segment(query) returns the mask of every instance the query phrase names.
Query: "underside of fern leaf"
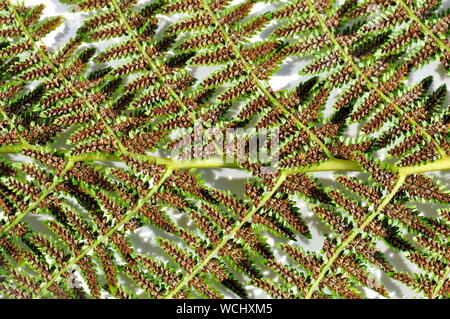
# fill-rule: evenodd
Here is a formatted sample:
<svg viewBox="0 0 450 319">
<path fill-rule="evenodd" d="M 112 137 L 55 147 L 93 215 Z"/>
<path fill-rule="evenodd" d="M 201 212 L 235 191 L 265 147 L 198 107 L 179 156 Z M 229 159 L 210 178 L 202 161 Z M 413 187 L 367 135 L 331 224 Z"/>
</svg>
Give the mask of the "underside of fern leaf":
<svg viewBox="0 0 450 319">
<path fill-rule="evenodd" d="M 450 169 L 450 111 L 446 84 L 450 68 L 449 3 L 439 0 L 282 0 L 62 0 L 65 16 L 50 16 L 43 5 L 0 0 L 0 297 L 5 298 L 284 298 L 448 298 L 450 294 L 450 195 L 446 170 Z M 241 174 L 230 188 L 214 181 L 214 173 Z M 299 65 L 293 81 L 281 89 L 278 85 L 292 65 Z M 58 34 L 65 39 L 56 45 L 47 44 Z M 66 18 L 77 16 L 78 26 L 66 34 L 74 26 Z M 437 76 L 426 73 L 431 68 L 438 68 Z"/>
</svg>

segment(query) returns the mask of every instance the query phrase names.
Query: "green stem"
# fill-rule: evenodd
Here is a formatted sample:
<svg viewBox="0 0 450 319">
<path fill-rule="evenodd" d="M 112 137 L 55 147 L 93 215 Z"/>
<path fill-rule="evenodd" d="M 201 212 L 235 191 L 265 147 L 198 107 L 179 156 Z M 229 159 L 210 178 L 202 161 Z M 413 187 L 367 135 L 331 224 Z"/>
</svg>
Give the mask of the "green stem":
<svg viewBox="0 0 450 319">
<path fill-rule="evenodd" d="M 154 63 L 152 58 L 150 57 L 145 49 L 146 45 L 146 41 L 141 42 L 137 37 L 133 29 L 128 22 L 122 10 L 118 4 L 116 0 L 110 0 L 114 8 L 118 14 L 121 22 L 127 29 L 129 35 L 133 40 L 141 53 L 145 58 L 150 66 L 157 75 L 160 81 L 163 83 L 165 82 L 165 78 L 158 68 L 158 66 Z M 189 110 L 185 105 L 180 97 L 170 85 L 163 84 L 168 89 L 169 93 L 173 96 L 180 106 L 184 111 L 188 112 L 192 120 L 195 121 L 195 114 L 189 111 Z"/>
<path fill-rule="evenodd" d="M 171 159 L 131 153 L 126 150 L 115 133 L 96 109 L 70 82 L 59 70 L 58 66 L 54 64 L 43 49 L 38 46 L 20 17 L 15 7 L 8 1 L 8 6 L 13 13 L 17 22 L 22 28 L 26 36 L 45 61 L 54 68 L 55 74 L 59 73 L 65 84 L 71 88 L 95 114 L 98 119 L 104 123 L 107 130 L 117 142 L 121 151 L 131 157 L 157 163 L 166 166 L 166 170 L 160 180 L 120 222 L 99 238 L 91 245 L 82 250 L 79 255 L 70 259 L 68 263 L 53 276 L 41 289 L 40 294 L 53 284 L 58 277 L 92 250 L 104 241 L 132 218 L 161 186 L 174 169 L 208 167 L 219 167 L 242 168 L 238 163 L 227 163 L 222 160 L 214 159 L 195 161 L 175 161 Z M 319 138 L 302 123 L 294 118 L 299 127 L 308 133 L 309 137 L 321 146 L 330 159 L 309 167 L 280 170 L 281 174 L 274 187 L 263 195 L 258 205 L 251 208 L 240 222 L 235 225 L 232 229 L 210 253 L 186 276 L 179 283 L 165 298 L 171 298 L 193 279 L 204 267 L 226 244 L 239 230 L 275 193 L 289 175 L 307 172 L 350 170 L 361 171 L 361 166 L 355 161 L 336 159 Z M 345 249 L 383 210 L 389 203 L 403 184 L 407 175 L 437 170 L 443 170 L 450 169 L 450 160 L 437 142 L 416 122 L 412 118 L 405 116 L 427 139 L 435 144 L 442 158 L 434 162 L 417 166 L 403 167 L 398 168 L 392 165 L 390 166 L 399 173 L 399 177 L 392 191 L 382 201 L 375 211 L 366 217 L 362 224 L 351 232 L 347 238 L 337 247 L 329 260 L 322 267 L 319 273 L 309 290 L 306 297 L 310 298 L 335 261 Z M 0 237 L 4 236 L 9 230 L 20 222 L 25 216 L 39 205 L 57 185 L 62 177 L 70 170 L 75 162 L 82 161 L 121 161 L 120 156 L 105 154 L 85 154 L 77 156 L 67 156 L 67 162 L 61 173 L 55 177 L 51 185 L 12 222 L 2 229 Z M 242 62 L 248 74 L 267 98 L 285 114 L 291 115 L 289 111 L 272 95 L 256 76 L 251 65 L 246 61 L 205 0 L 201 0 L 202 4 L 237 56 Z M 330 36 L 331 40 L 338 48 L 360 77 L 364 78 L 368 86 L 374 89 L 386 102 L 391 103 L 399 114 L 403 116 L 401 108 L 387 96 L 365 75 L 347 52 L 339 43 L 309 0 L 307 4 L 317 17 L 322 27 Z M 138 48 L 160 80 L 164 83 L 164 77 L 145 49 L 145 43 L 141 44 L 122 11 L 115 0 L 111 0 L 118 14 L 121 21 L 126 27 Z M 419 24 L 426 35 L 434 39 L 442 49 L 448 51 L 448 47 L 430 31 L 427 27 L 402 0 L 395 0 L 405 8 L 409 16 Z M 1 146 L 0 153 L 19 153 L 25 149 L 46 150 L 46 147 L 29 145 L 20 135 L 21 144 Z M 172 87 L 167 86 L 169 93 L 176 99 L 180 106 L 194 118 Z M 450 272 L 449 268 L 437 284 L 433 292 L 436 297 Z"/>
<path fill-rule="evenodd" d="M 64 74 L 60 72 L 59 67 L 55 65 L 41 45 L 37 45 L 36 41 L 31 34 L 14 5 L 8 0 L 5 1 L 10 11 L 13 13 L 15 21 L 23 31 L 27 39 L 32 43 L 33 47 L 44 61 L 53 68 L 54 74 L 58 74 L 66 86 L 70 88 L 93 112 L 93 113 L 98 120 L 103 122 L 104 126 L 108 132 L 116 141 L 119 148 L 124 154 L 128 153 L 125 147 L 124 147 L 119 139 L 103 117 L 98 113 L 96 109 L 84 96 L 78 89 L 74 87 Z M 74 162 L 70 161 L 65 165 L 65 168 L 59 177 L 56 177 L 50 188 L 44 191 L 38 199 L 38 200 L 34 202 L 11 223 L 4 228 L 0 233 L 0 237 L 4 236 L 8 231 L 18 223 L 43 200 L 54 188 L 59 183 L 59 179 L 71 168 Z M 23 146 L 25 145 L 30 146 L 22 137 L 21 141 Z"/>
<path fill-rule="evenodd" d="M 137 160 L 147 161 L 165 166 L 173 170 L 191 168 L 224 168 L 245 169 L 237 162 L 228 162 L 218 158 L 214 158 L 202 160 L 194 160 L 178 161 L 167 158 L 140 154 L 130 153 L 127 155 Z M 280 169 L 280 171 L 289 174 L 293 174 L 307 172 L 334 171 L 362 171 L 363 169 L 357 161 L 332 158 L 319 163 L 306 167 Z M 386 163 L 391 169 L 405 175 L 415 174 L 433 171 L 450 170 L 450 156 L 445 156 L 435 161 L 419 165 L 400 167 L 395 166 L 394 164 Z M 73 162 L 92 161 L 115 161 L 119 162 L 124 160 L 120 156 L 111 154 L 93 153 L 74 156 L 66 156 L 66 160 Z M 18 144 L 16 145 L 6 145 L 0 147 L 0 153 L 19 153 L 26 149 L 41 151 L 46 151 L 46 147 L 37 146 L 26 144 Z"/>
<path fill-rule="evenodd" d="M 450 267 L 447 267 L 447 270 L 437 283 L 432 293 L 431 298 L 432 299 L 436 298 L 439 294 L 439 292 L 447 279 L 450 277 Z M 448 294 L 448 291 L 447 292 Z"/>
<path fill-rule="evenodd" d="M 70 266 L 77 263 L 79 261 L 87 254 L 93 249 L 99 245 L 103 242 L 119 229 L 122 225 L 126 224 L 130 219 L 134 217 L 137 213 L 143 206 L 154 194 L 163 184 L 173 171 L 171 169 L 167 169 L 160 179 L 157 185 L 154 186 L 140 201 L 135 207 L 135 208 L 125 215 L 125 217 L 112 228 L 99 238 L 91 245 L 82 250 L 82 252 L 77 256 L 70 259 L 65 266 L 60 269 L 54 276 L 41 287 L 38 297 L 42 295 L 55 281 L 57 278 L 67 271 Z"/>
<path fill-rule="evenodd" d="M 352 67 L 359 76 L 359 77 L 363 78 L 365 82 L 370 89 L 374 89 L 381 98 L 386 102 L 392 105 L 394 109 L 399 115 L 404 117 L 409 120 L 412 125 L 417 128 L 427 141 L 434 143 L 436 149 L 441 156 L 445 156 L 447 154 L 434 139 L 427 133 L 425 129 L 420 126 L 416 121 L 409 116 L 404 114 L 403 113 L 402 109 L 375 84 L 365 74 L 353 60 L 349 53 L 342 47 L 324 21 L 321 15 L 317 11 L 311 2 L 311 0 L 307 0 L 307 3 L 311 12 L 315 15 L 319 22 L 323 30 L 329 35 L 330 39 L 340 52 L 347 61 Z"/>
<path fill-rule="evenodd" d="M 328 260 L 321 268 L 320 272 L 311 285 L 305 298 L 310 299 L 321 281 L 325 276 L 335 261 L 349 244 L 354 240 L 354 238 L 362 232 L 368 224 L 369 224 L 381 213 L 384 208 L 392 199 L 403 184 L 407 175 L 400 175 L 393 189 L 388 196 L 384 198 L 378 207 L 374 212 L 367 216 L 361 225 L 350 233 L 346 240 L 341 243 L 335 250 L 332 256 Z"/>
<path fill-rule="evenodd" d="M 427 163 L 420 165 L 413 166 L 403 167 L 398 168 L 398 172 L 403 175 L 407 175 L 416 174 L 433 171 L 448 170 L 450 169 L 450 156 L 445 156 L 433 162 Z"/>
<path fill-rule="evenodd" d="M 431 37 L 438 45 L 443 52 L 447 51 L 450 52 L 450 47 L 449 47 L 444 43 L 432 32 L 431 31 L 424 22 L 422 22 L 408 6 L 403 0 L 395 0 L 397 4 L 400 4 L 406 11 L 409 17 L 415 21 L 420 27 L 423 33 L 429 37 Z"/>
<path fill-rule="evenodd" d="M 40 45 L 37 45 L 36 41 L 33 37 L 21 18 L 19 13 L 9 0 L 6 1 L 9 9 L 13 14 L 16 22 L 22 29 L 27 39 L 32 43 L 33 47 L 39 54 L 44 61 L 53 68 L 54 74 L 58 74 L 66 86 L 70 88 L 83 102 L 87 106 L 92 110 L 97 120 L 101 121 L 108 132 L 116 142 L 121 152 L 135 158 L 135 154 L 129 153 L 108 123 L 97 111 L 94 105 L 91 104 L 77 88 L 73 86 L 69 80 L 64 75 L 54 63 Z M 59 183 L 59 178 L 52 183 L 51 187 L 42 193 L 38 200 L 34 202 L 11 223 L 1 230 L 0 237 L 4 236 L 9 230 L 17 224 L 45 198 L 54 188 Z M 13 147 L 5 147 L 3 151 L 12 151 L 16 152 L 31 147 L 23 138 L 19 139 L 23 144 Z M 114 1 L 117 10 L 122 21 L 127 27 L 130 33 L 134 37 L 138 47 L 142 49 L 140 44 L 135 37 L 121 10 Z M 156 69 L 158 76 L 162 77 L 162 75 L 154 64 L 144 50 L 142 52 L 146 57 L 152 68 Z M 69 161 L 66 165 L 67 170 L 65 168 L 60 178 L 72 167 L 74 161 L 70 161 L 70 156 Z M 183 106 L 181 99 L 176 95 L 181 106 Z M 84 160 L 82 155 L 81 157 L 76 158 L 76 160 Z M 168 88 L 171 93 L 175 93 L 171 87 Z M 89 155 L 84 156 L 84 158 L 89 159 Z M 112 159 L 109 156 L 106 160 Z"/>
<path fill-rule="evenodd" d="M 282 184 L 288 175 L 283 173 L 279 177 L 276 183 L 270 192 L 265 193 L 262 197 L 258 205 L 253 207 L 243 218 L 241 221 L 236 224 L 226 236 L 224 236 L 217 246 L 198 264 L 196 265 L 188 275 L 183 277 L 183 278 L 172 291 L 165 296 L 164 299 L 170 299 L 176 294 L 196 276 L 212 258 L 216 256 L 229 240 L 231 240 L 244 224 L 251 220 L 252 216 L 268 201 Z"/>
<path fill-rule="evenodd" d="M 9 230 L 19 223 L 25 216 L 39 205 L 58 184 L 60 180 L 73 166 L 74 162 L 68 161 L 65 165 L 64 169 L 62 170 L 61 174 L 54 176 L 54 180 L 48 189 L 41 193 L 37 200 L 32 203 L 21 213 L 14 219 L 14 221 L 5 226 L 0 233 L 0 238 L 9 232 Z"/>
<path fill-rule="evenodd" d="M 271 102 L 274 105 L 279 108 L 282 112 L 288 116 L 291 116 L 291 113 L 273 96 L 261 82 L 255 74 L 252 68 L 242 55 L 239 50 L 235 45 L 233 40 L 229 36 L 222 25 L 217 18 L 212 10 L 209 6 L 206 0 L 201 0 L 203 6 L 208 13 L 211 18 L 216 26 L 221 32 L 225 39 L 232 48 L 236 56 L 240 59 L 244 66 L 248 75 L 252 77 L 253 80 L 258 87 L 263 93 Z M 320 146 L 329 158 L 333 158 L 333 154 L 329 150 L 323 143 L 311 130 L 295 117 L 292 117 L 293 121 L 304 131 L 308 134 L 308 136 Z"/>
<path fill-rule="evenodd" d="M 245 222 L 249 221 L 254 214 L 269 200 L 287 177 L 292 174 L 323 171 L 353 170 L 358 171 L 363 169 L 357 162 L 337 159 L 330 159 L 314 166 L 303 168 L 289 169 L 282 171 L 273 189 L 265 194 L 258 205 L 253 207 L 245 216 L 243 220 L 234 226 L 229 234 L 223 238 L 219 244 L 196 267 L 177 285 L 175 289 L 165 296 L 165 298 L 171 298 L 193 279 L 198 272 L 215 256 L 219 253 L 228 240 L 232 239 Z M 450 158 L 445 158 L 435 162 L 419 166 L 398 169 L 399 177 L 393 189 L 390 193 L 380 204 L 377 209 L 364 220 L 361 226 L 352 231 L 344 242 L 337 248 L 332 256 L 322 268 L 318 276 L 312 284 L 307 294 L 306 298 L 310 298 L 321 281 L 333 264 L 343 250 L 353 241 L 355 237 L 363 231 L 367 225 L 375 219 L 389 203 L 403 184 L 407 175 L 433 170 L 450 169 Z"/>
<path fill-rule="evenodd" d="M 363 170 L 359 163 L 355 161 L 347 160 L 333 158 L 324 161 L 317 164 L 314 164 L 308 167 L 290 168 L 280 170 L 287 174 L 292 174 L 309 172 L 332 171 L 361 171 Z"/>
<path fill-rule="evenodd" d="M 34 49 L 38 52 L 41 58 L 49 65 L 53 68 L 53 72 L 59 76 L 63 82 L 65 86 L 71 89 L 83 102 L 87 107 L 91 109 L 96 118 L 97 121 L 101 121 L 108 132 L 115 140 L 119 148 L 124 154 L 128 153 L 126 148 L 124 147 L 122 143 L 103 116 L 97 112 L 96 108 L 76 87 L 72 85 L 71 81 L 61 72 L 58 66 L 54 64 L 43 47 L 46 47 L 42 44 L 38 45 L 20 16 L 20 15 L 16 9 L 11 3 L 10 0 L 6 0 L 8 5 L 9 9 L 13 12 L 15 20 L 19 25 L 21 27 L 27 38 L 32 44 Z"/>
</svg>

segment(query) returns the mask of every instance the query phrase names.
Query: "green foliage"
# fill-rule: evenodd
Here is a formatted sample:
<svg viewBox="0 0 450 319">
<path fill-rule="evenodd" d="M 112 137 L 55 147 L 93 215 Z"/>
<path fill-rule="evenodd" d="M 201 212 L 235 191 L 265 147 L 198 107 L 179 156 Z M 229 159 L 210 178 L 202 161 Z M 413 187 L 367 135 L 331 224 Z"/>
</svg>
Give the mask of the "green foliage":
<svg viewBox="0 0 450 319">
<path fill-rule="evenodd" d="M 427 77 L 413 82 L 411 74 L 436 59 L 444 74 L 450 70 L 449 14 L 438 0 L 344 0 L 231 1 L 223 0 L 66 0 L 69 9 L 84 12 L 86 17 L 74 36 L 57 51 L 43 45 L 45 37 L 65 22 L 61 17 L 42 17 L 44 5 L 29 7 L 6 0 L 0 0 L 0 295 L 5 298 L 189 298 L 251 297 L 256 287 L 274 298 L 364 298 L 374 296 L 397 297 L 385 284 L 406 285 L 428 299 L 450 297 L 450 197 L 443 176 L 428 172 L 450 170 L 449 109 L 446 103 L 447 88 L 440 78 Z M 268 159 L 258 162 L 239 157 L 236 150 L 224 153 L 215 137 L 238 128 L 258 128 L 237 136 L 235 143 L 250 149 L 250 142 L 263 128 L 272 132 L 259 150 L 275 148 Z M 229 168 L 248 172 L 243 193 L 220 189 L 204 180 L 202 172 L 215 168 Z M 309 60 L 300 71 L 303 80 L 293 89 L 272 90 L 268 81 L 293 58 Z M 199 123 L 210 130 L 203 140 L 193 145 L 188 139 L 196 140 Z M 324 171 L 336 172 L 331 182 L 318 173 Z M 215 70 L 199 80 L 195 70 Z M 145 231 L 151 233 L 147 242 L 136 243 Z M 410 266 L 399 268 L 391 253 Z"/>
</svg>

